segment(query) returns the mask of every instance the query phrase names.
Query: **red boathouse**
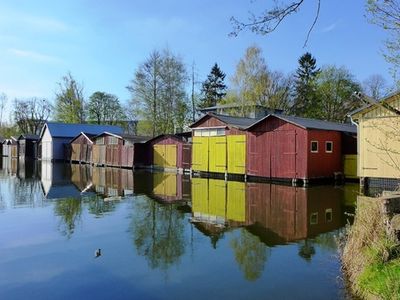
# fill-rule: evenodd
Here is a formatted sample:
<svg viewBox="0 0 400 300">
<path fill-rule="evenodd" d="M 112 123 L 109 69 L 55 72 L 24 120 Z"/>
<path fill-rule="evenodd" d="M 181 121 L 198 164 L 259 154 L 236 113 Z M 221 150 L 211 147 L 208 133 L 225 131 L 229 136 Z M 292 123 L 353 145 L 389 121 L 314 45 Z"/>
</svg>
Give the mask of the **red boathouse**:
<svg viewBox="0 0 400 300">
<path fill-rule="evenodd" d="M 247 146 L 246 175 L 253 176 L 280 179 L 298 179 L 306 181 L 310 179 L 327 178 L 333 178 L 336 172 L 343 172 L 343 147 L 348 152 L 356 153 L 356 139 L 348 136 L 356 136 L 356 127 L 351 125 L 283 115 L 268 115 L 246 128 L 247 134 Z M 347 145 L 341 145 L 344 140 Z"/>
</svg>

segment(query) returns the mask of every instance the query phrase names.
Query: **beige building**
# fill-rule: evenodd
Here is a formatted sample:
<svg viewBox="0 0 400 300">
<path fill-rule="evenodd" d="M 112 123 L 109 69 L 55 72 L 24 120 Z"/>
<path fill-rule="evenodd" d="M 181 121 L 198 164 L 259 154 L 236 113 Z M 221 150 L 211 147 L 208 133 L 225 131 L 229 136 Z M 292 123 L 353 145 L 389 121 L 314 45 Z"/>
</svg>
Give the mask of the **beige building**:
<svg viewBox="0 0 400 300">
<path fill-rule="evenodd" d="M 400 109 L 400 91 L 386 97 L 379 101 L 379 103 L 369 105 L 352 113 L 351 116 L 353 120 L 358 123 L 358 176 L 363 179 L 373 180 L 378 179 L 385 182 L 381 179 L 400 180 L 400 112 L 395 111 Z"/>
</svg>

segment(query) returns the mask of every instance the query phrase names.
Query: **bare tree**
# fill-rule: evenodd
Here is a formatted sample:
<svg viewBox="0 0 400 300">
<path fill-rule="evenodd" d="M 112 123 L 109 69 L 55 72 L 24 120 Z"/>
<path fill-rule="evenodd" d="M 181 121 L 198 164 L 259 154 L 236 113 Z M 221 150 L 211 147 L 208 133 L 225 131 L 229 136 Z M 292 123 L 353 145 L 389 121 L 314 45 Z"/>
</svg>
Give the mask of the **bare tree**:
<svg viewBox="0 0 400 300">
<path fill-rule="evenodd" d="M 386 50 L 384 54 L 385 59 L 392 65 L 393 69 L 394 77 L 400 65 L 400 0 L 367 0 L 367 8 L 369 20 L 371 23 L 375 24 L 383 29 L 389 33 L 389 38 L 385 42 Z"/>
<path fill-rule="evenodd" d="M 52 112 L 52 105 L 46 99 L 40 98 L 32 98 L 27 100 L 15 99 L 14 102 L 14 108 L 13 115 L 15 121 L 22 133 L 29 134 L 39 134 L 40 131 L 45 122 L 47 121 L 50 116 Z"/>
<path fill-rule="evenodd" d="M 385 79 L 382 75 L 378 74 L 376 74 L 369 76 L 365 81 L 364 79 L 362 86 L 364 93 L 365 93 L 372 98 L 376 100 L 377 100 L 383 97 L 387 92 L 388 88 L 387 83 Z"/>
<path fill-rule="evenodd" d="M 286 2 L 282 4 L 277 1 L 274 1 L 274 6 L 265 10 L 261 14 L 256 14 L 251 12 L 247 22 L 241 21 L 234 17 L 231 17 L 231 22 L 233 26 L 233 31 L 229 34 L 232 36 L 236 36 L 243 30 L 249 30 L 257 34 L 266 35 L 276 30 L 283 20 L 293 14 L 297 13 L 300 8 L 304 3 L 304 0 L 294 1 Z M 304 48 L 306 46 L 309 39 L 311 33 L 319 17 L 321 0 L 314 0 L 316 3 L 316 9 L 313 21 L 312 22 L 307 33 L 304 44 Z"/>
<path fill-rule="evenodd" d="M 6 104 L 8 99 L 6 94 L 5 93 L 1 93 L 0 96 L 0 127 L 3 123 L 3 115 Z"/>
</svg>

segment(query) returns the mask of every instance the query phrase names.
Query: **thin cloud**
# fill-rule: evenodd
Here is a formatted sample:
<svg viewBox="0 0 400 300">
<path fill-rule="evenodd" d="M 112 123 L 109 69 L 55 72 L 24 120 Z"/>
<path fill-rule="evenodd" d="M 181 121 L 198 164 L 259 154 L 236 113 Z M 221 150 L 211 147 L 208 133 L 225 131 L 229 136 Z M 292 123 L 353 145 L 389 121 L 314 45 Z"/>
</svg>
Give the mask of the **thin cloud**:
<svg viewBox="0 0 400 300">
<path fill-rule="evenodd" d="M 36 61 L 41 62 L 60 62 L 60 59 L 56 57 L 44 54 L 37 52 L 24 50 L 12 48 L 8 49 L 8 52 L 15 56 L 25 58 Z"/>
<path fill-rule="evenodd" d="M 13 10 L 2 10 L 0 14 L 0 23 L 11 28 L 23 28 L 29 30 L 44 32 L 54 32 L 61 33 L 70 31 L 72 28 L 70 25 L 58 19 L 41 15 L 33 15 Z"/>
<path fill-rule="evenodd" d="M 335 22 L 323 28 L 322 28 L 320 32 L 323 33 L 327 33 L 332 31 L 335 30 L 340 22 L 341 21 L 336 21 L 338 22 Z"/>
</svg>

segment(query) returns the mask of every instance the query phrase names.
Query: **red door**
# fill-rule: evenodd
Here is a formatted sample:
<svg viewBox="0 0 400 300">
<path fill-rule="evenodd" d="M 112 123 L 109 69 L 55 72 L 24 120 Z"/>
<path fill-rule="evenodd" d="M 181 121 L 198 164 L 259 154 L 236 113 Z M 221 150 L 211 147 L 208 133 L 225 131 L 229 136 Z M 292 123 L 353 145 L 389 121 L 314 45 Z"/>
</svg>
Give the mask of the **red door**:
<svg viewBox="0 0 400 300">
<path fill-rule="evenodd" d="M 272 161 L 271 169 L 272 177 L 277 178 L 296 178 L 296 131 L 274 131 L 273 134 L 273 141 L 271 145 L 271 163 Z"/>
</svg>

